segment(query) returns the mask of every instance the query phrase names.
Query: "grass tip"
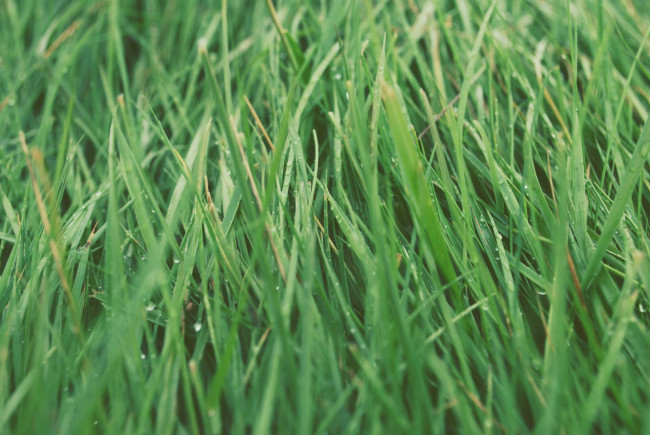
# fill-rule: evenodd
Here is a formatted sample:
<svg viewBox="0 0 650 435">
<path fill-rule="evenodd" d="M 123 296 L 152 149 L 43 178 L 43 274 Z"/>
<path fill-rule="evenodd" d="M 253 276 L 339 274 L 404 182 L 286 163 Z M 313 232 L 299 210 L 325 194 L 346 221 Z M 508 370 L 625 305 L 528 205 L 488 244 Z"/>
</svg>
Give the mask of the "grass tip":
<svg viewBox="0 0 650 435">
<path fill-rule="evenodd" d="M 207 55 L 207 44 L 208 42 L 206 37 L 202 37 L 198 39 L 197 44 L 198 54 L 201 55 Z"/>
</svg>

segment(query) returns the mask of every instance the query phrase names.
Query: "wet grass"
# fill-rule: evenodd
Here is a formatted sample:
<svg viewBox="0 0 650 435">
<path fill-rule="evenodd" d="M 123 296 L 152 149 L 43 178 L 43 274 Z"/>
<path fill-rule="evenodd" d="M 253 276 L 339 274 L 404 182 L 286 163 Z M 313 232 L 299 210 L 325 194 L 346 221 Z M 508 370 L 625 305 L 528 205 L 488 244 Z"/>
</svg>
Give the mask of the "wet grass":
<svg viewBox="0 0 650 435">
<path fill-rule="evenodd" d="M 513 0 L 400 1 L 258 2 L 57 1 L 3 0 L 0 13 L 0 433 L 645 433 L 650 431 L 650 259 L 649 190 L 650 9 L 641 3 L 598 0 L 524 2 Z"/>
</svg>

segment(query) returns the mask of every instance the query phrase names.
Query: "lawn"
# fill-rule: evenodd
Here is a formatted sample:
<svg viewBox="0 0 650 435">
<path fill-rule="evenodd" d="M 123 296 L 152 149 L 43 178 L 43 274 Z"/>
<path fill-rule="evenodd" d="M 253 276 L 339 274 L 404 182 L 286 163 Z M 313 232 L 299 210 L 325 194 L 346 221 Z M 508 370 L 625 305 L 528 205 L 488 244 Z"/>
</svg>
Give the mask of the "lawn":
<svg viewBox="0 0 650 435">
<path fill-rule="evenodd" d="M 151 0 L 0 0 L 0 434 L 195 434 L 500 433 L 511 434 L 650 433 L 650 81 L 650 3 L 630 0 L 259 0 L 255 1 Z"/>
</svg>

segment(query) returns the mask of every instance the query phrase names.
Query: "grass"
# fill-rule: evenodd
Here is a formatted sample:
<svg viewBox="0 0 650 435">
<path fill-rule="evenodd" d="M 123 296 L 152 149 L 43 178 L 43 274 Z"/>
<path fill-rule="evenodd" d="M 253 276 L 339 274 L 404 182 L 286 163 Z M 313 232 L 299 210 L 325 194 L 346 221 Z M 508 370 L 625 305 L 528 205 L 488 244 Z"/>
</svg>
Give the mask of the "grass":
<svg viewBox="0 0 650 435">
<path fill-rule="evenodd" d="M 3 0 L 0 11 L 0 433 L 648 433 L 650 393 L 650 125 L 650 8 L 642 2 L 599 0 L 312 1 L 204 2 Z"/>
</svg>

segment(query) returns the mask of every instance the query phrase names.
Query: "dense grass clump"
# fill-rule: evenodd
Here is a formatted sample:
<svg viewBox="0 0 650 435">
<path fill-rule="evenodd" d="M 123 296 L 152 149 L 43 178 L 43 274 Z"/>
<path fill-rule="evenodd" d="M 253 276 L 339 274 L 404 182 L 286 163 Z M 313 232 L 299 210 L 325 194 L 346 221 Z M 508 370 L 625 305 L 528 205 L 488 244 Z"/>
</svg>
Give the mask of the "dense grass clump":
<svg viewBox="0 0 650 435">
<path fill-rule="evenodd" d="M 2 0 L 0 14 L 0 433 L 255 433 L 650 433 L 650 125 L 650 7 L 644 2 L 609 0 L 400 0 L 264 1 L 50 0 Z"/>
</svg>

